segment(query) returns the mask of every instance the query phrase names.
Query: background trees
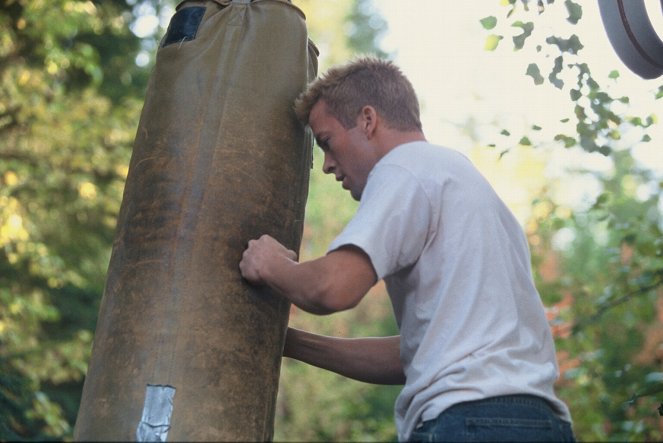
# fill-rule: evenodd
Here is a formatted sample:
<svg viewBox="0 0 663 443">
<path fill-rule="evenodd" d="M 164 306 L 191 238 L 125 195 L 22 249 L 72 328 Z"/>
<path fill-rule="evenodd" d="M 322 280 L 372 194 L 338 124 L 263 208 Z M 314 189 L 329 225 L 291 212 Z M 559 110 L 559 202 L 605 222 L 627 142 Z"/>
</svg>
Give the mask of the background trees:
<svg viewBox="0 0 663 443">
<path fill-rule="evenodd" d="M 598 190 L 592 202 L 573 207 L 563 203 L 564 196 L 554 190 L 554 183 L 533 203 L 534 209 L 528 228 L 542 297 L 552 308 L 550 313 L 564 372 L 560 384 L 560 394 L 569 404 L 574 415 L 576 433 L 583 440 L 660 440 L 662 433 L 660 411 L 663 374 L 660 369 L 662 337 L 661 332 L 663 284 L 663 243 L 660 193 L 663 186 L 663 178 L 634 157 L 634 150 L 651 140 L 648 130 L 659 121 L 656 115 L 636 115 L 630 105 L 632 97 L 626 94 L 619 95 L 620 71 L 626 71 L 625 67 L 617 66 L 604 76 L 594 73 L 582 51 L 587 33 L 583 34 L 583 4 L 569 0 L 543 3 L 511 0 L 505 3 L 504 16 L 485 16 L 480 22 L 488 31 L 486 49 L 495 50 L 504 38 L 506 47 L 516 51 L 535 47 L 536 54 L 524 71 L 531 81 L 542 87 L 554 87 L 567 96 L 567 111 L 551 141 L 539 136 L 547 128 L 535 124 L 527 134 L 513 134 L 506 128 L 501 132 L 512 140 L 535 149 L 572 151 L 580 161 L 589 159 L 588 153 L 604 157 L 599 169 L 590 162 L 574 164 L 567 168 L 566 180 L 582 178 Z M 660 100 L 662 88 L 659 82 L 651 87 L 651 101 Z M 506 151 L 509 147 L 501 141 L 496 144 Z M 550 28 L 541 32 L 544 23 Z"/>
<path fill-rule="evenodd" d="M 3 438 L 43 438 L 69 435 L 77 407 L 80 386 L 85 370 L 117 212 L 140 104 L 140 96 L 147 74 L 132 62 L 140 43 L 127 28 L 131 18 L 130 9 L 122 2 L 87 2 L 59 0 L 54 2 L 30 2 L 4 1 L 0 14 L 0 127 L 0 339 L 0 432 Z"/>
</svg>

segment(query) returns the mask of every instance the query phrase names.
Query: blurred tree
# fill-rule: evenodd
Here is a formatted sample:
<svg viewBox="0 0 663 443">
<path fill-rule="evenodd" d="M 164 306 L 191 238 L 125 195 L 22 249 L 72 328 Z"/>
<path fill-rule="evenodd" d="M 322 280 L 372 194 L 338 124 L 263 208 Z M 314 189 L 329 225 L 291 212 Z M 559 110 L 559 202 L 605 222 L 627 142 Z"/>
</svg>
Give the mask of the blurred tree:
<svg viewBox="0 0 663 443">
<path fill-rule="evenodd" d="M 60 438 L 70 435 L 87 361 L 117 213 L 140 105 L 135 95 L 143 89 L 148 74 L 133 63 L 140 42 L 129 30 L 131 8 L 122 1 L 103 2 L 64 0 L 50 2 L 4 0 L 0 13 L 0 129 L 0 347 L 0 439 L 35 439 Z"/>
<path fill-rule="evenodd" d="M 658 121 L 655 115 L 641 116 L 631 115 L 629 96 L 612 97 L 609 86 L 619 82 L 620 74 L 615 68 L 605 79 L 596 79 L 582 54 L 583 44 L 577 33 L 549 35 L 539 31 L 543 23 L 558 33 L 565 25 L 582 29 L 583 5 L 572 0 L 539 2 L 507 0 L 505 18 L 489 16 L 480 21 L 488 33 L 485 48 L 495 51 L 507 35 L 511 35 L 513 49 L 535 48 L 534 60 L 522 71 L 537 85 L 550 85 L 568 94 L 570 114 L 560 122 L 567 128 L 553 137 L 555 146 L 544 138 L 543 125 L 534 124 L 530 133 L 513 134 L 506 128 L 501 133 L 508 137 L 493 145 L 507 145 L 517 140 L 520 145 L 571 150 L 602 155 L 610 165 L 603 173 L 583 167 L 569 172 L 568 179 L 575 175 L 591 178 L 601 191 L 588 207 L 567 207 L 551 187 L 535 201 L 528 231 L 537 273 L 537 283 L 545 302 L 552 306 L 550 314 L 557 342 L 563 375 L 559 393 L 571 406 L 577 437 L 581 440 L 661 440 L 663 427 L 657 408 L 661 403 L 656 396 L 663 391 L 663 376 L 661 372 L 663 276 L 663 222 L 660 196 L 663 180 L 635 161 L 632 152 L 640 144 L 651 141 L 647 130 Z M 651 101 L 660 99 L 662 87 L 651 89 Z"/>
<path fill-rule="evenodd" d="M 0 169 L 0 440 L 70 438 L 76 415 L 110 251 L 113 234 L 143 94 L 159 37 L 172 14 L 175 1 L 137 0 L 56 0 L 52 1 L 0 0 L 0 28 Z M 284 379 L 283 409 L 296 410 L 300 423 L 311 421 L 313 433 L 307 433 L 286 418 L 276 431 L 289 438 L 333 439 L 348 436 L 363 436 L 381 427 L 372 422 L 375 410 L 385 410 L 391 420 L 391 400 L 382 401 L 383 394 L 364 387 L 347 386 L 343 397 L 326 396 L 338 386 L 335 382 L 318 383 L 331 375 L 318 372 Z M 368 52 L 383 23 L 372 14 L 370 0 L 342 0 L 334 2 L 294 1 L 307 12 L 312 36 L 322 49 L 321 67 L 349 58 L 357 50 Z M 319 172 L 311 185 L 311 200 L 304 253 L 319 254 L 326 237 L 331 236 L 353 211 L 353 205 L 328 198 L 334 180 L 321 181 Z M 332 405 L 338 413 L 324 415 L 319 408 L 311 408 L 289 392 L 314 386 L 321 392 L 315 404 Z M 355 317 L 328 323 L 322 329 L 355 323 Z M 361 416 L 368 425 L 345 422 L 348 416 Z M 356 399 L 351 405 L 340 400 Z"/>
<path fill-rule="evenodd" d="M 663 295 L 661 290 L 660 255 L 645 251 L 661 247 L 663 219 L 659 211 L 660 193 L 642 194 L 642 186 L 649 182 L 650 173 L 636 166 L 628 151 L 613 152 L 614 170 L 602 174 L 579 170 L 576 174 L 588 174 L 598 179 L 604 191 L 589 208 L 572 211 L 549 196 L 541 196 L 535 203 L 533 217 L 528 227 L 535 263 L 547 269 L 545 278 L 539 273 L 539 287 L 544 300 L 553 307 L 552 324 L 556 337 L 563 374 L 559 388 L 560 394 L 568 403 L 574 414 L 574 426 L 581 440 L 661 440 L 661 431 L 657 408 L 660 402 L 654 395 L 661 392 L 661 302 Z"/>
</svg>

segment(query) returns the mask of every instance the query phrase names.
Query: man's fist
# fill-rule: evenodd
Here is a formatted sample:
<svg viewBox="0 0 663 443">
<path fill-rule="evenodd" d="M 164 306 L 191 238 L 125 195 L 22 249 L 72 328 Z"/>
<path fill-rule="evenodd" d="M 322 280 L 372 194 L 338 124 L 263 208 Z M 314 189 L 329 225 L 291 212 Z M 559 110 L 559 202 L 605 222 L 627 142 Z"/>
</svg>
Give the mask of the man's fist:
<svg viewBox="0 0 663 443">
<path fill-rule="evenodd" d="M 295 261 L 297 260 L 297 254 L 293 251 L 288 249 L 269 235 L 263 235 L 258 239 L 250 240 L 241 260 L 239 265 L 242 276 L 250 283 L 258 285 L 267 283 L 266 279 L 269 274 L 270 269 L 277 261 L 285 259 Z"/>
</svg>

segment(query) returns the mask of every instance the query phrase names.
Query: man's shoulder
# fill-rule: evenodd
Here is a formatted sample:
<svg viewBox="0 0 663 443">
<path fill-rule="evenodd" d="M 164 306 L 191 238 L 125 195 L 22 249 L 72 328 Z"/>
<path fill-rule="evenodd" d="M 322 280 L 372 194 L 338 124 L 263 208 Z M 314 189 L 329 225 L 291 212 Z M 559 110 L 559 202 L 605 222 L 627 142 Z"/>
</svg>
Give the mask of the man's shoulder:
<svg viewBox="0 0 663 443">
<path fill-rule="evenodd" d="M 385 169 L 399 168 L 419 177 L 431 174 L 439 176 L 444 174 L 445 171 L 457 170 L 460 165 L 464 164 L 468 166 L 470 165 L 468 158 L 458 151 L 444 146 L 432 144 L 424 141 L 418 141 L 405 144 L 396 147 L 380 160 L 376 169 Z"/>
<path fill-rule="evenodd" d="M 448 161 L 454 159 L 467 159 L 462 153 L 454 149 L 424 141 L 417 141 L 400 145 L 391 150 L 389 154 L 384 157 L 385 163 L 425 163 L 431 161 Z"/>
</svg>

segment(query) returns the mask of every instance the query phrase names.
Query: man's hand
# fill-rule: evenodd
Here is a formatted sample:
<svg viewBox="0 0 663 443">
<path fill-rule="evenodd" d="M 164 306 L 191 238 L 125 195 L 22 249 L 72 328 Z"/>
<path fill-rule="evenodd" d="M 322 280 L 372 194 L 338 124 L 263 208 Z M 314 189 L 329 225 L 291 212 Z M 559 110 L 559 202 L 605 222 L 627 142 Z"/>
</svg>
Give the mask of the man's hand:
<svg viewBox="0 0 663 443">
<path fill-rule="evenodd" d="M 239 265 L 242 276 L 250 283 L 257 285 L 261 285 L 266 283 L 265 276 L 270 268 L 275 262 L 285 259 L 292 261 L 297 261 L 297 254 L 293 251 L 288 249 L 269 235 L 263 235 L 258 239 L 249 241 L 248 246 L 244 253 Z"/>
</svg>

